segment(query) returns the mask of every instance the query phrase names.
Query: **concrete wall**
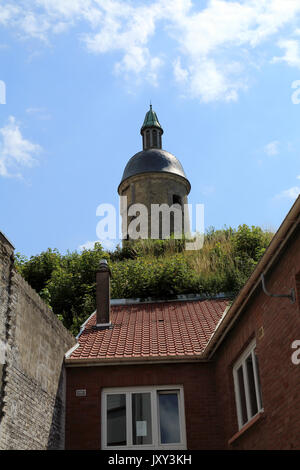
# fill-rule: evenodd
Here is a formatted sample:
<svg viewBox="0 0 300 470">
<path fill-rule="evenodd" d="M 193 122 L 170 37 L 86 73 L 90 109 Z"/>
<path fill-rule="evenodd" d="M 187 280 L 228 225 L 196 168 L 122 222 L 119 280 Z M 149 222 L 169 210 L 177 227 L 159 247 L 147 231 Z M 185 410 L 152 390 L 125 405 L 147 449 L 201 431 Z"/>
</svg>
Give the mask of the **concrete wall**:
<svg viewBox="0 0 300 470">
<path fill-rule="evenodd" d="M 62 324 L 34 290 L 30 287 L 16 271 L 13 265 L 13 248 L 2 235 L 0 242 L 0 358 L 1 365 L 0 374 L 0 406 L 1 416 L 0 439 L 0 449 L 47 449 L 64 447 L 65 380 L 64 376 L 63 361 L 65 352 L 75 344 L 75 338 L 64 328 Z"/>
<path fill-rule="evenodd" d="M 297 292 L 297 301 L 293 305 L 288 298 L 272 298 L 267 296 L 260 287 L 251 301 L 244 310 L 234 328 L 227 337 L 215 357 L 216 365 L 216 378 L 218 394 L 217 402 L 219 418 L 223 424 L 225 441 L 224 445 L 230 449 L 259 449 L 274 450 L 300 449 L 300 365 L 293 364 L 291 357 L 295 350 L 290 347 L 295 340 L 300 340 L 300 286 L 298 282 L 300 269 L 300 238 L 298 229 L 288 247 L 266 278 L 266 284 L 268 291 L 276 294 L 289 293 L 291 288 L 295 288 Z M 250 425 L 245 427 L 238 431 L 238 427 L 232 370 L 233 365 L 253 338 L 256 338 L 256 348 L 259 366 L 263 407 L 264 411 L 259 418 Z"/>
</svg>

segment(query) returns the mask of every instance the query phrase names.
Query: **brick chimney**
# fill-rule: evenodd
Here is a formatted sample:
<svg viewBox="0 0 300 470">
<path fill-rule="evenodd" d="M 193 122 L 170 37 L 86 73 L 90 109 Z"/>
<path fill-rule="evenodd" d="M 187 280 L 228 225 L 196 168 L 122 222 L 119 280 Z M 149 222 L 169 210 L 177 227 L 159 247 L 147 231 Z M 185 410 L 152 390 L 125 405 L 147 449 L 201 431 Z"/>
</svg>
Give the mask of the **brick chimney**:
<svg viewBox="0 0 300 470">
<path fill-rule="evenodd" d="M 97 326 L 107 327 L 110 326 L 110 277 L 111 273 L 106 260 L 102 259 L 100 262 L 99 268 L 96 274 L 96 322 Z"/>
</svg>

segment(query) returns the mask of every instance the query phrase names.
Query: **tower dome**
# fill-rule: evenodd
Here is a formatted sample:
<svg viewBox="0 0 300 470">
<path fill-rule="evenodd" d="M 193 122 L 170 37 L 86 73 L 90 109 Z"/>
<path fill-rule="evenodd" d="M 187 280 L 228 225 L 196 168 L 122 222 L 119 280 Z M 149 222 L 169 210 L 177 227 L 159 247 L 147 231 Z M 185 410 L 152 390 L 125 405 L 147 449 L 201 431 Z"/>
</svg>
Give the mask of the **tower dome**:
<svg viewBox="0 0 300 470">
<path fill-rule="evenodd" d="M 173 174 L 185 179 L 190 192 L 190 184 L 187 179 L 180 161 L 172 154 L 162 149 L 153 148 L 153 149 L 144 150 L 137 153 L 129 160 L 124 170 L 120 185 L 126 180 L 135 175 L 147 173 L 168 173 Z"/>
</svg>

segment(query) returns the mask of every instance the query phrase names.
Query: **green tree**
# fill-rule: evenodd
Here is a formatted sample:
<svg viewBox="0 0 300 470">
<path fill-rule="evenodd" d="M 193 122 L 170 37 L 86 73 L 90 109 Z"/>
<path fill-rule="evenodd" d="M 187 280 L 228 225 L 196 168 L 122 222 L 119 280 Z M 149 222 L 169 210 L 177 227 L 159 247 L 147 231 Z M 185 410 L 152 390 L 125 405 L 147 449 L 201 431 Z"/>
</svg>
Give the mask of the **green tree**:
<svg viewBox="0 0 300 470">
<path fill-rule="evenodd" d="M 47 286 L 47 283 L 51 278 L 53 271 L 60 265 L 61 261 L 61 256 L 56 248 L 55 250 L 49 249 L 39 254 L 40 255 L 33 256 L 28 260 L 18 254 L 16 264 L 19 271 L 26 280 L 31 286 L 34 289 L 39 293 Z"/>
<path fill-rule="evenodd" d="M 263 231 L 260 227 L 254 227 L 256 226 L 249 227 L 245 224 L 239 226 L 237 231 L 233 239 L 234 241 L 233 246 L 235 255 L 244 257 L 246 255 L 252 259 L 257 262 L 260 258 L 270 242 L 273 235 L 268 232 Z"/>
</svg>

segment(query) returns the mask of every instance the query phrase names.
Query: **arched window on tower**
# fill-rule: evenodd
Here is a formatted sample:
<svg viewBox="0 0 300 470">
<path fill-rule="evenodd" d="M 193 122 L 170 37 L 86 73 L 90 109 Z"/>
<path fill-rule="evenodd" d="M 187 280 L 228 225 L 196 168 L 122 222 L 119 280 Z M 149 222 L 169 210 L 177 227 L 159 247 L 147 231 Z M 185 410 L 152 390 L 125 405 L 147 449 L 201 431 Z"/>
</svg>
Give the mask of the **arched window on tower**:
<svg viewBox="0 0 300 470">
<path fill-rule="evenodd" d="M 182 200 L 180 196 L 175 194 L 173 196 L 173 204 L 177 204 L 182 205 Z"/>
<path fill-rule="evenodd" d="M 150 148 L 150 132 L 148 129 L 146 132 L 146 148 Z"/>
<path fill-rule="evenodd" d="M 171 234 L 178 235 L 182 235 L 184 227 L 183 222 L 183 214 L 182 197 L 177 194 L 173 194 L 172 199 L 172 205 L 176 207 L 176 211 L 180 210 L 179 211 L 179 213 L 175 214 L 176 213 L 172 211 L 170 214 L 170 228 Z"/>
<path fill-rule="evenodd" d="M 152 142 L 153 146 L 153 147 L 157 147 L 157 131 L 155 130 L 153 130 L 152 134 L 153 144 Z"/>
</svg>

